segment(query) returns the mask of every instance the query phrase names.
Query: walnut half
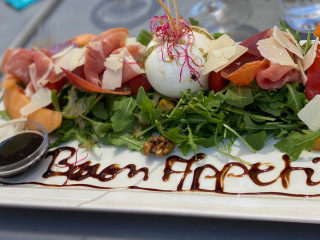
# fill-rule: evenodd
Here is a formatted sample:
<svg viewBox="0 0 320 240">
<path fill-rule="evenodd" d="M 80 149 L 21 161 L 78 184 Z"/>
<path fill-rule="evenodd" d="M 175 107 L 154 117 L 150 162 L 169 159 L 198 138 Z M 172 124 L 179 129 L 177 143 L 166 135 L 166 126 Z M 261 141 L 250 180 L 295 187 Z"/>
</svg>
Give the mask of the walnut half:
<svg viewBox="0 0 320 240">
<path fill-rule="evenodd" d="M 145 142 L 143 146 L 143 153 L 144 155 L 148 155 L 152 152 L 153 152 L 157 155 L 155 156 L 161 156 L 165 155 L 169 153 L 173 150 L 174 146 L 174 145 L 168 138 L 161 136 L 153 136 L 149 138 L 149 141 Z"/>
</svg>

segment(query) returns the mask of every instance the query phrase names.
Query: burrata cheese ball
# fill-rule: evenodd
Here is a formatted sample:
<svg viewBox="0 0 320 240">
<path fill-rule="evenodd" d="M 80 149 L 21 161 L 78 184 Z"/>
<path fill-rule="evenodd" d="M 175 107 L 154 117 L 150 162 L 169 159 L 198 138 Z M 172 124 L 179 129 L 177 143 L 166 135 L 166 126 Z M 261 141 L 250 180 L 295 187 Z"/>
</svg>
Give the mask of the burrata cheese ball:
<svg viewBox="0 0 320 240">
<path fill-rule="evenodd" d="M 146 58 L 144 65 L 147 78 L 154 89 L 162 95 L 172 98 L 180 98 L 183 91 L 187 89 L 191 89 L 191 92 L 208 89 L 208 80 L 209 74 L 202 74 L 203 65 L 206 63 L 209 47 L 214 38 L 204 29 L 190 25 L 191 32 L 185 35 L 177 42 L 172 45 L 166 41 L 162 41 L 158 38 L 155 38 L 149 43 Z"/>
</svg>

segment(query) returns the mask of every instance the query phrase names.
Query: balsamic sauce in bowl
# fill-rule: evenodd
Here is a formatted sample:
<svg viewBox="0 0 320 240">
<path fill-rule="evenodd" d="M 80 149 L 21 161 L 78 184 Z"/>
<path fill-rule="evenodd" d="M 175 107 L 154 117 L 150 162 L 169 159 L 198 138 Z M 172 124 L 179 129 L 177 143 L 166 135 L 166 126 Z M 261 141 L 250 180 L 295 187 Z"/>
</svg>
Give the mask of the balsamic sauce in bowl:
<svg viewBox="0 0 320 240">
<path fill-rule="evenodd" d="M 0 126 L 0 177 L 11 177 L 21 173 L 25 171 L 38 162 L 43 159 L 47 152 L 49 147 L 49 141 L 48 134 L 45 129 L 41 124 L 31 121 L 18 120 L 14 120 L 1 125 Z"/>
</svg>

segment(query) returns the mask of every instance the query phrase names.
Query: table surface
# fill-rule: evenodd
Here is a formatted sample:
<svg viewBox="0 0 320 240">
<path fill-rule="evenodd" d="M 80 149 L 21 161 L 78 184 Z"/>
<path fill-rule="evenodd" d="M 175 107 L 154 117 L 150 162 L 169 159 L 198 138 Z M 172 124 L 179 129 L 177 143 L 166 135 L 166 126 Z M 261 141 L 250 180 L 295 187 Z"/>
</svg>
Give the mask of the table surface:
<svg viewBox="0 0 320 240">
<path fill-rule="evenodd" d="M 0 207 L 0 239 L 22 239 L 26 240 L 33 239 L 144 239 L 240 239 L 292 239 L 310 239 L 318 237 L 319 225 L 311 224 L 274 222 L 210 218 L 162 216 L 143 214 L 133 214 L 56 210 L 47 210 Z M 38 22 L 48 28 L 55 35 L 54 42 L 61 43 L 79 34 L 91 32 L 97 34 L 105 30 L 101 25 L 95 23 L 95 12 L 103 0 L 68 0 L 60 1 L 56 7 L 46 17 L 46 21 L 38 17 L 44 10 L 48 8 L 49 2 L 55 0 L 45 1 L 41 0 L 21 11 L 15 10 L 0 0 L 0 57 L 8 47 L 31 47 L 35 39 L 36 32 L 32 31 L 32 37 L 29 33 L 33 29 L 30 25 Z M 247 22 L 236 30 L 230 33 L 235 40 L 240 41 L 262 30 L 279 24 L 281 13 L 276 0 L 250 0 L 249 6 L 253 11 Z M 180 0 L 180 13 L 185 16 L 196 1 L 188 0 Z M 141 29 L 148 29 L 148 19 L 137 26 L 130 27 L 131 36 L 136 36 Z M 162 14 L 161 9 L 157 7 L 155 15 Z M 28 35 L 26 28 L 30 30 Z"/>
</svg>

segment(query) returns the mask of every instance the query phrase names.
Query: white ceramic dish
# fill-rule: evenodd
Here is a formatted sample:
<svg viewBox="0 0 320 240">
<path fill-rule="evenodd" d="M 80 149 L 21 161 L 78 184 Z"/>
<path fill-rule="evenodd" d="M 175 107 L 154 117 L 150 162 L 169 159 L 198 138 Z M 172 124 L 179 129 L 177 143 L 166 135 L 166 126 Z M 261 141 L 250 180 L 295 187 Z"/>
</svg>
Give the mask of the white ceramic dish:
<svg viewBox="0 0 320 240">
<path fill-rule="evenodd" d="M 197 216 L 265 220 L 299 222 L 320 223 L 320 197 L 311 197 L 315 194 L 320 194 L 320 185 L 310 186 L 306 185 L 306 175 L 304 171 L 300 170 L 293 171 L 290 175 L 290 180 L 287 190 L 283 186 L 281 178 L 267 186 L 259 186 L 253 183 L 249 176 L 239 177 L 226 176 L 224 183 L 224 191 L 240 194 L 231 195 L 211 192 L 190 191 L 195 168 L 209 164 L 221 170 L 224 165 L 231 161 L 225 156 L 218 153 L 213 149 L 201 149 L 207 156 L 193 164 L 190 172 L 186 177 L 182 187 L 183 191 L 176 191 L 183 174 L 179 173 L 172 173 L 168 181 L 163 181 L 164 170 L 166 157 L 158 158 L 146 157 L 137 152 L 133 152 L 115 147 L 105 147 L 89 153 L 88 157 L 76 165 L 80 165 L 87 161 L 91 161 L 91 165 L 100 164 L 97 173 L 113 164 L 118 164 L 121 168 L 133 163 L 138 168 L 148 167 L 148 180 L 143 180 L 145 174 L 141 171 L 135 177 L 128 178 L 129 169 L 124 170 L 112 180 L 103 182 L 93 178 L 88 178 L 82 181 L 74 181 L 69 179 L 64 187 L 43 186 L 38 184 L 55 185 L 63 185 L 67 179 L 65 176 L 42 178 L 43 173 L 48 169 L 51 160 L 50 156 L 30 171 L 13 178 L 1 178 L 2 182 L 13 183 L 18 185 L 0 185 L 0 206 L 6 206 L 97 211 L 106 211 L 136 213 L 165 214 L 192 216 Z M 259 169 L 264 169 L 271 165 L 275 167 L 271 172 L 259 174 L 259 179 L 265 183 L 276 178 L 284 168 L 284 163 L 281 153 L 274 149 L 272 140 L 265 149 L 253 155 L 240 143 L 236 143 L 232 153 L 248 161 L 265 163 Z M 315 171 L 311 179 L 315 182 L 320 180 L 320 164 L 312 163 L 312 159 L 320 155 L 320 153 L 306 153 L 298 161 L 291 163 L 291 167 L 312 167 Z M 202 189 L 215 189 L 215 179 L 203 177 L 207 175 L 214 175 L 212 170 L 205 170 L 199 182 Z M 172 169 L 176 171 L 184 171 L 186 163 L 173 163 Z M 266 194 L 266 192 L 309 195 L 309 197 L 285 196 L 270 194 Z M 68 151 L 63 151 L 56 159 L 55 163 L 70 155 Z M 238 167 L 233 167 L 228 173 L 240 174 L 244 171 Z M 80 149 L 78 153 L 78 160 L 86 156 L 86 150 Z M 51 171 L 67 171 L 66 167 L 60 167 L 52 166 Z M 128 189 L 129 186 L 139 186 L 144 190 Z M 73 184 L 88 184 L 94 187 L 82 186 L 69 186 Z M 241 195 L 248 192 L 253 193 L 262 193 L 257 195 Z M 67 161 L 71 163 L 76 160 L 75 156 Z M 172 153 L 183 157 L 179 151 Z M 71 143 L 67 145 L 77 147 L 76 143 Z M 95 187 L 112 188 L 114 189 L 99 189 Z M 183 158 L 189 159 L 192 155 Z M 157 189 L 153 191 L 148 188 Z"/>
</svg>

